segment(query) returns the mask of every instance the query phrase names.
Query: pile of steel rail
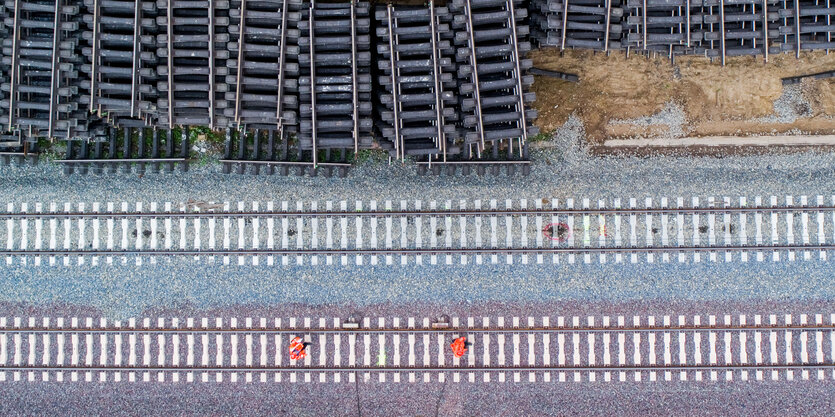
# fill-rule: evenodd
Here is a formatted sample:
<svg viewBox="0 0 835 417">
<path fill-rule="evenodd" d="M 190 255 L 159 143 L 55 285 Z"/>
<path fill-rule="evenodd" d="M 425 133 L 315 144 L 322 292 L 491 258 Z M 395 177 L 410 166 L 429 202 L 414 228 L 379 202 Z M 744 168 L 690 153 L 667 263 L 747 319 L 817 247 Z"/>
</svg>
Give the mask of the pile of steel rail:
<svg viewBox="0 0 835 417">
<path fill-rule="evenodd" d="M 533 126 L 531 62 L 525 58 L 533 43 L 540 46 L 677 55 L 698 54 L 724 61 L 728 56 L 773 54 L 832 48 L 834 9 L 827 0 L 536 0 L 450 0 L 445 6 L 299 0 L 6 0 L 0 9 L 3 46 L 0 55 L 0 162 L 36 158 L 39 140 L 66 140 L 66 173 L 162 170 L 187 167 L 190 155 L 189 130 L 214 131 L 226 137 L 223 173 L 343 174 L 365 149 L 383 149 L 396 161 L 415 160 L 419 172 L 528 172 L 528 141 L 538 130 Z"/>
<path fill-rule="evenodd" d="M 767 61 L 770 54 L 791 52 L 799 57 L 801 51 L 835 49 L 835 9 L 828 0 L 531 0 L 531 25 L 533 37 L 542 45 L 607 51 L 616 50 L 663 53 L 673 58 L 679 55 L 702 55 L 719 60 L 723 65 L 727 57 L 749 55 L 760 55 Z"/>
</svg>

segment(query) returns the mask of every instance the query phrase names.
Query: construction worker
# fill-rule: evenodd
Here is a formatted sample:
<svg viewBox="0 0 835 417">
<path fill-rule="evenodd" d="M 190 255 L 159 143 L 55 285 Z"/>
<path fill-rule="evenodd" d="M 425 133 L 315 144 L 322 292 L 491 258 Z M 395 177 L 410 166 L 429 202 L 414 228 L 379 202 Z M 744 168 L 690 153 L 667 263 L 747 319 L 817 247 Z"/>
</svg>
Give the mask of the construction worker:
<svg viewBox="0 0 835 417">
<path fill-rule="evenodd" d="M 306 355 L 304 342 L 302 338 L 297 336 L 293 338 L 290 342 L 289 351 L 290 349 L 290 360 L 300 360 L 304 359 L 305 355 Z"/>
<path fill-rule="evenodd" d="M 460 337 L 455 339 L 451 345 L 452 350 L 455 357 L 458 358 L 462 357 L 466 352 L 467 348 L 466 337 Z"/>
</svg>

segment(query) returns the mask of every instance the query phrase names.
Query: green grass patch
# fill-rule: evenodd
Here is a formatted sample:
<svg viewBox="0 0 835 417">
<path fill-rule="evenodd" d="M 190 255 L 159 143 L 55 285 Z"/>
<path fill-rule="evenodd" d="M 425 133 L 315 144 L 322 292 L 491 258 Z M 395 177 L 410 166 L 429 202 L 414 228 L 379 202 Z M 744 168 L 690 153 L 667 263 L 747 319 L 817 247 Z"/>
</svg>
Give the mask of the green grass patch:
<svg viewBox="0 0 835 417">
<path fill-rule="evenodd" d="M 387 159 L 388 154 L 386 151 L 377 149 L 360 149 L 356 154 L 356 163 L 363 163 L 374 160 L 379 161 L 383 161 Z"/>
<path fill-rule="evenodd" d="M 553 132 L 541 132 L 536 135 L 528 138 L 529 142 L 543 142 L 548 141 L 552 138 L 553 134 Z"/>
<path fill-rule="evenodd" d="M 189 127 L 189 141 L 193 143 L 201 136 L 205 136 L 205 141 L 210 144 L 219 145 L 223 145 L 225 142 L 225 132 L 221 130 L 216 131 L 204 126 L 198 126 L 194 127 Z"/>
</svg>

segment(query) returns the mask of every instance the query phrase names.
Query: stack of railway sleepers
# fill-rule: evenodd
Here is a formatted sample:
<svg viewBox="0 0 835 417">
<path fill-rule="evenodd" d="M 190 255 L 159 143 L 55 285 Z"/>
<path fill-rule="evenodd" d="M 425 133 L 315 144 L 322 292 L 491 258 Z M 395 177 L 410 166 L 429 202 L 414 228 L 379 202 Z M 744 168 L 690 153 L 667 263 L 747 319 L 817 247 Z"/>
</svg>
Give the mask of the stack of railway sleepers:
<svg viewBox="0 0 835 417">
<path fill-rule="evenodd" d="M 636 51 L 649 51 L 668 54 L 672 57 L 678 55 L 704 53 L 705 49 L 703 43 L 705 32 L 703 21 L 704 14 L 701 2 L 697 4 L 690 0 L 628 0 L 627 4 L 628 10 L 633 11 L 626 18 L 627 34 L 624 41 L 625 46 Z"/>
<path fill-rule="evenodd" d="M 84 4 L 89 12 L 83 18 L 86 28 L 82 36 L 88 45 L 82 49 L 83 55 L 89 59 L 82 67 L 84 78 L 82 84 L 87 93 L 80 96 L 81 102 L 89 111 L 116 126 L 145 126 L 156 114 L 157 97 L 156 84 L 156 24 L 155 19 L 157 12 L 156 3 L 148 0 L 85 0 Z"/>
<path fill-rule="evenodd" d="M 536 98 L 528 89 L 534 78 L 525 74 L 532 62 L 524 57 L 531 45 L 527 40 L 528 26 L 519 23 L 526 17 L 525 9 L 518 9 L 515 0 L 453 0 L 449 7 L 454 13 L 455 42 L 458 47 L 456 54 L 458 65 L 459 90 L 461 101 L 461 127 L 463 131 L 462 156 L 465 160 L 476 158 L 484 162 L 499 162 L 508 167 L 508 174 L 515 172 L 516 165 L 508 162 L 524 160 L 526 156 L 528 136 L 537 134 L 538 129 L 531 124 L 537 113 L 526 106 Z M 454 165 L 449 165 L 447 170 L 454 170 Z M 528 169 L 525 163 L 523 173 Z"/>
<path fill-rule="evenodd" d="M 427 6 L 379 6 L 376 12 L 377 27 L 377 67 L 380 73 L 376 78 L 379 93 L 378 116 L 378 141 L 394 158 L 403 159 L 408 155 L 438 157 L 445 161 L 449 153 L 455 153 L 457 109 L 454 54 L 455 50 L 451 44 L 453 34 L 449 25 L 451 17 L 446 7 L 434 7 L 431 3 Z"/>
<path fill-rule="evenodd" d="M 761 1 L 747 0 L 629 0 L 627 3 L 629 14 L 627 21 L 628 32 L 626 46 L 637 52 L 644 51 L 667 53 L 671 58 L 678 55 L 704 55 L 711 58 L 718 58 L 723 64 L 728 56 L 754 55 L 767 55 L 779 52 L 779 47 L 771 46 L 768 40 L 776 34 L 776 0 Z"/>
<path fill-rule="evenodd" d="M 309 161 L 312 174 L 319 167 L 335 160 L 344 161 L 361 149 L 371 148 L 372 144 L 372 126 L 370 30 L 369 5 L 365 2 L 321 3 L 311 2 L 308 8 L 303 8 L 299 28 L 299 59 L 300 75 L 299 80 L 300 114 L 298 139 L 300 148 L 305 152 L 300 161 Z"/>
<path fill-rule="evenodd" d="M 286 133 L 296 130 L 298 105 L 298 32 L 297 25 L 301 3 L 297 0 L 233 0 L 231 4 L 228 48 L 230 57 L 227 62 L 228 74 L 225 81 L 229 87 L 225 96 L 228 103 L 224 113 L 230 125 L 249 128 L 278 130 Z"/>
<path fill-rule="evenodd" d="M 317 169 L 311 169 L 311 162 L 305 160 L 306 154 L 296 141 L 290 141 L 286 134 L 282 135 L 282 131 L 274 129 L 253 129 L 239 130 L 227 129 L 224 156 L 221 161 L 223 173 L 281 175 L 287 176 L 294 172 L 301 176 L 308 172 L 315 176 L 319 171 L 325 176 L 330 176 L 336 173 L 342 177 L 346 176 L 351 163 L 346 159 L 338 160 L 333 150 L 326 148 L 323 152 L 326 162 L 322 162 Z"/>
<path fill-rule="evenodd" d="M 188 129 L 164 130 L 153 128 L 112 127 L 107 129 L 106 138 L 93 141 L 68 141 L 65 159 L 59 161 L 63 166 L 65 174 L 79 173 L 84 174 L 91 172 L 95 174 L 116 173 L 121 166 L 123 172 L 129 172 L 133 169 L 137 174 L 143 175 L 149 166 L 152 172 L 172 172 L 177 164 L 183 172 L 188 169 Z"/>
<path fill-rule="evenodd" d="M 703 0 L 703 6 L 709 11 L 702 16 L 705 27 L 711 30 L 705 30 L 704 39 L 707 56 L 711 58 L 718 58 L 724 66 L 726 58 L 730 56 L 761 55 L 767 56 L 771 52 L 779 52 L 779 48 L 768 51 L 770 47 L 767 42 L 768 35 L 775 35 L 776 21 L 777 14 L 772 11 L 778 2 L 774 0 L 765 2 L 750 0 Z"/>
<path fill-rule="evenodd" d="M 79 110 L 77 93 L 78 89 L 78 63 L 80 59 L 74 52 L 79 42 L 79 5 L 68 4 L 61 0 L 6 0 L 5 5 L 6 14 L 4 21 L 5 30 L 9 35 L 3 39 L 2 64 L 8 67 L 8 76 L 2 81 L 2 91 L 7 92 L 0 103 L 0 121 L 5 131 L 21 131 L 23 140 L 35 141 L 39 138 L 67 138 L 86 135 L 86 117 Z"/>
<path fill-rule="evenodd" d="M 8 165 L 13 162 L 19 165 L 28 162 L 33 164 L 37 163 L 38 157 L 38 147 L 37 142 L 27 141 L 23 140 L 21 131 L 16 132 L 0 134 L 0 165 Z"/>
<path fill-rule="evenodd" d="M 156 22 L 159 27 L 156 52 L 159 64 L 157 68 L 159 98 L 157 104 L 159 114 L 158 125 L 165 128 L 194 125 L 216 128 L 226 126 L 224 114 L 227 69 L 226 65 L 228 56 L 227 45 L 229 38 L 227 31 L 229 7 L 228 0 L 157 0 L 157 7 L 160 12 Z"/>
<path fill-rule="evenodd" d="M 530 4 L 531 12 L 531 35 L 540 45 L 560 47 L 560 49 L 575 48 L 605 51 L 620 49 L 623 29 L 621 22 L 623 15 L 621 0 L 532 0 Z"/>
<path fill-rule="evenodd" d="M 782 7 L 778 10 L 779 18 L 779 30 L 780 50 L 784 52 L 794 52 L 798 58 L 801 50 L 824 50 L 835 49 L 835 0 L 795 0 L 790 2 L 782 1 Z"/>
</svg>

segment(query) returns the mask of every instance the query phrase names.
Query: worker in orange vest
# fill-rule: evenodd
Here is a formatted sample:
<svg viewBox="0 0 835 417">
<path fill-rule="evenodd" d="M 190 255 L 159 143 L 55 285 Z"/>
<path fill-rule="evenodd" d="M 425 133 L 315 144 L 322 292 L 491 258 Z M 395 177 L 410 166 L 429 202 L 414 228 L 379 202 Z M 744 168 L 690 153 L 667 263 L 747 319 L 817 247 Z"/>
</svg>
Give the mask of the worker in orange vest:
<svg viewBox="0 0 835 417">
<path fill-rule="evenodd" d="M 462 357 L 465 353 L 467 349 L 466 342 L 466 337 L 460 337 L 455 339 L 451 345 L 452 350 L 455 357 L 458 358 Z"/>
<path fill-rule="evenodd" d="M 302 338 L 297 336 L 292 339 L 289 346 L 290 354 L 290 360 L 299 360 L 304 359 L 306 354 L 305 350 L 305 346 Z"/>
</svg>

